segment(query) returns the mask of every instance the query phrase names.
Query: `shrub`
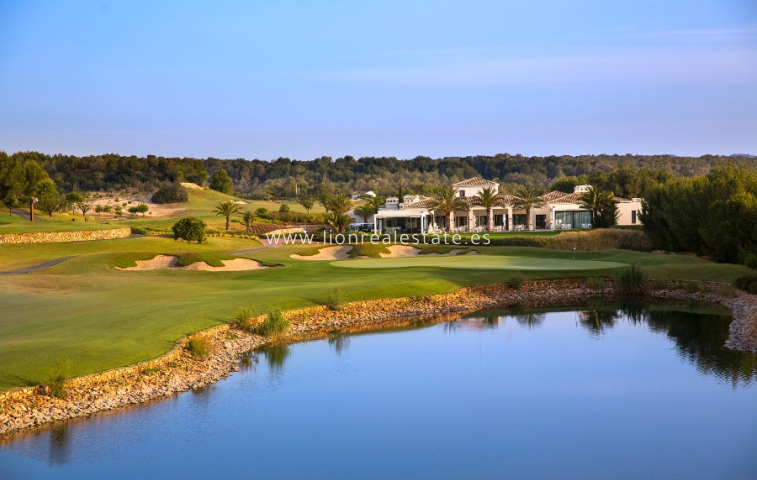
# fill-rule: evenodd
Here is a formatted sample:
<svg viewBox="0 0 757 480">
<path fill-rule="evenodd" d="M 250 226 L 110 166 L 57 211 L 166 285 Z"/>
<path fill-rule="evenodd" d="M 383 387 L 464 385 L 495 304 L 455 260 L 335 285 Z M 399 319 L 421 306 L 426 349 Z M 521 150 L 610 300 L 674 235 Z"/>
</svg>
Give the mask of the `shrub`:
<svg viewBox="0 0 757 480">
<path fill-rule="evenodd" d="M 744 264 L 749 268 L 753 269 L 757 269 L 757 254 L 753 253 L 751 253 L 746 256 Z"/>
<path fill-rule="evenodd" d="M 753 294 L 757 294 L 757 275 L 746 275 L 739 278 L 735 280 L 733 284 L 736 288 L 745 292 Z"/>
<path fill-rule="evenodd" d="M 733 298 L 737 295 L 732 285 L 722 284 L 719 288 L 719 295 L 728 298 Z"/>
<path fill-rule="evenodd" d="M 253 316 L 253 312 L 248 309 L 240 308 L 234 319 L 232 323 L 235 327 L 243 331 L 250 333 L 254 333 L 254 327 L 250 324 L 249 319 Z"/>
<path fill-rule="evenodd" d="M 664 279 L 655 279 L 654 282 L 654 288 L 657 289 L 666 289 L 668 288 L 667 281 Z"/>
<path fill-rule="evenodd" d="M 341 307 L 344 302 L 344 296 L 343 292 L 339 289 L 334 289 L 331 295 L 327 296 L 326 304 L 328 308 L 334 311 L 341 310 Z"/>
<path fill-rule="evenodd" d="M 49 394 L 54 397 L 59 398 L 64 398 L 66 394 L 66 388 L 65 383 L 68 377 L 69 364 L 59 359 L 58 358 L 55 365 L 52 369 L 47 385 L 49 388 Z"/>
<path fill-rule="evenodd" d="M 207 356 L 210 350 L 210 342 L 206 338 L 202 337 L 193 337 L 189 339 L 189 340 L 185 348 L 195 359 L 199 359 L 203 358 Z"/>
<path fill-rule="evenodd" d="M 182 203 L 188 201 L 188 194 L 185 188 L 180 183 L 176 182 L 177 183 L 170 183 L 162 185 L 157 192 L 152 195 L 152 202 L 158 204 Z"/>
<path fill-rule="evenodd" d="M 289 321 L 284 316 L 282 312 L 279 308 L 271 307 L 269 310 L 263 323 L 257 330 L 258 333 L 265 336 L 274 336 L 285 332 L 289 326 Z"/>
<path fill-rule="evenodd" d="M 189 241 L 195 241 L 198 243 L 202 243 L 206 238 L 205 229 L 206 231 L 206 225 L 203 221 L 196 217 L 186 217 L 175 223 L 172 229 L 176 240 L 181 239 Z"/>
<path fill-rule="evenodd" d="M 587 278 L 586 283 L 587 288 L 594 289 L 603 289 L 605 286 L 604 281 L 602 278 L 598 277 L 591 277 Z"/>
<path fill-rule="evenodd" d="M 508 286 L 513 289 L 518 290 L 520 289 L 525 281 L 523 274 L 519 272 L 517 272 L 511 276 L 508 282 Z"/>
<path fill-rule="evenodd" d="M 639 296 L 645 294 L 648 286 L 648 276 L 645 270 L 636 264 L 631 264 L 626 268 L 625 268 L 617 278 L 615 283 L 620 292 L 625 295 L 632 296 Z"/>
<path fill-rule="evenodd" d="M 698 293 L 702 290 L 702 286 L 699 282 L 693 281 L 688 281 L 684 286 L 685 291 L 689 293 Z"/>
<path fill-rule="evenodd" d="M 289 205 L 285 204 L 282 204 L 279 209 L 279 213 L 288 213 L 290 212 L 290 208 Z"/>
</svg>

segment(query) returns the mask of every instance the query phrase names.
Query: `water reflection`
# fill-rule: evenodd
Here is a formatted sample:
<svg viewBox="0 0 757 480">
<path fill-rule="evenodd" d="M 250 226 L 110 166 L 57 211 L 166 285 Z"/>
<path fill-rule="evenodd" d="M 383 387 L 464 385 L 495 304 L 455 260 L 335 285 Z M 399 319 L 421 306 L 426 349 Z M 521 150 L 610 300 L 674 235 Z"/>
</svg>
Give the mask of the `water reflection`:
<svg viewBox="0 0 757 480">
<path fill-rule="evenodd" d="M 333 346 L 337 354 L 340 354 L 348 349 L 350 344 L 350 337 L 341 332 L 334 332 L 329 336 L 328 341 L 329 346 Z"/>
<path fill-rule="evenodd" d="M 726 348 L 725 342 L 729 335 L 729 326 L 732 320 L 731 316 L 725 313 L 711 313 L 703 311 L 700 306 L 684 305 L 669 305 L 657 306 L 638 301 L 627 301 L 613 306 L 595 304 L 586 309 L 576 311 L 579 326 L 587 331 L 591 337 L 598 339 L 622 322 L 638 325 L 646 325 L 653 332 L 666 335 L 673 342 L 680 357 L 695 366 L 701 373 L 716 376 L 734 385 L 750 383 L 757 380 L 757 355 L 746 354 Z M 543 311 L 529 310 L 518 305 L 505 311 L 479 313 L 446 323 L 443 328 L 447 332 L 453 332 L 460 328 L 468 330 L 481 331 L 498 328 L 502 324 L 514 320 L 521 328 L 532 329 L 544 324 L 547 314 Z"/>
<path fill-rule="evenodd" d="M 268 345 L 260 349 L 264 356 L 271 371 L 278 372 L 283 369 L 284 364 L 291 354 L 291 349 L 289 345 L 285 344 L 276 344 L 272 345 Z"/>
<path fill-rule="evenodd" d="M 51 427 L 49 435 L 49 450 L 48 463 L 51 465 L 62 465 L 71 462 L 71 449 L 72 439 L 67 424 L 61 423 Z"/>
</svg>

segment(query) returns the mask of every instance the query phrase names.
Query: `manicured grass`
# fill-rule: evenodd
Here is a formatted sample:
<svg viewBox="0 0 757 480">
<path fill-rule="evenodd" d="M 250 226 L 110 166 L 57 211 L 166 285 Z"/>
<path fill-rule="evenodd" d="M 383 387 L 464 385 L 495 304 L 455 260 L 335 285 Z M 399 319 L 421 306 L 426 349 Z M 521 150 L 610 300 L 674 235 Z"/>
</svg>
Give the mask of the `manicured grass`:
<svg viewBox="0 0 757 480">
<path fill-rule="evenodd" d="M 57 265 L 25 275 L 0 275 L 0 390 L 44 382 L 58 359 L 71 363 L 70 375 L 80 375 L 122 366 L 156 357 L 171 349 L 180 338 L 218 323 L 231 321 L 241 307 L 260 315 L 272 307 L 284 309 L 325 304 L 336 289 L 343 292 L 344 301 L 441 293 L 467 286 L 508 282 L 517 274 L 527 280 L 538 279 L 617 275 L 619 266 L 634 262 L 644 267 L 652 278 L 729 281 L 751 272 L 744 266 L 711 263 L 692 256 L 654 255 L 624 250 L 586 251 L 573 252 L 543 248 L 507 247 L 473 247 L 481 255 L 461 257 L 415 257 L 392 259 L 355 259 L 337 262 L 293 260 L 288 256 L 294 253 L 318 253 L 315 245 L 293 245 L 257 250 L 245 256 L 279 268 L 234 272 L 213 272 L 176 270 L 124 271 L 115 267 L 135 265 L 135 259 L 150 259 L 159 254 L 181 256 L 182 262 L 203 261 L 216 266 L 235 253 L 261 248 L 260 242 L 230 237 L 212 237 L 204 244 L 178 243 L 169 236 L 151 236 L 102 241 L 56 244 L 0 245 L 0 272 L 37 265 L 64 257 L 75 257 Z M 228 198 L 216 191 L 191 191 L 188 206 L 177 216 L 198 215 L 214 227 L 225 221 L 209 212 L 219 201 Z M 111 223 L 115 226 L 132 224 L 157 228 L 171 226 L 176 219 L 145 219 Z M 353 255 L 378 256 L 386 247 L 370 245 L 353 250 Z M 423 250 L 443 252 L 455 247 L 427 247 Z M 103 224 L 86 222 L 89 227 Z M 257 202 L 245 208 L 256 209 Z"/>
<path fill-rule="evenodd" d="M 16 233 L 41 232 L 96 230 L 115 228 L 122 227 L 117 222 L 105 218 L 99 219 L 96 217 L 86 222 L 81 215 L 56 214 L 52 217 L 43 214 L 37 213 L 33 222 L 15 215 L 8 215 L 7 210 L 2 214 L 0 214 L 0 234 L 5 233 Z"/>
<path fill-rule="evenodd" d="M 582 270 L 615 269 L 625 267 L 625 263 L 580 260 L 574 261 L 567 259 L 547 259 L 528 257 L 479 255 L 469 256 L 438 257 L 412 257 L 377 259 L 364 259 L 334 262 L 333 265 L 341 267 L 365 269 L 388 269 L 412 267 L 433 267 L 463 269 L 511 270 L 518 271 L 559 271 Z"/>
</svg>

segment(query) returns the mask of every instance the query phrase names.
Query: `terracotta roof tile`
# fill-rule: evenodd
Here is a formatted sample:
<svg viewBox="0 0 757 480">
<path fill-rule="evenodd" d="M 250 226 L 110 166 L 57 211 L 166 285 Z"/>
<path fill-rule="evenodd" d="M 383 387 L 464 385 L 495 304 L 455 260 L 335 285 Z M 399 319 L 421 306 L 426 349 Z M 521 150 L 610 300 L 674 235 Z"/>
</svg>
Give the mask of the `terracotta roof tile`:
<svg viewBox="0 0 757 480">
<path fill-rule="evenodd" d="M 457 183 L 453 184 L 453 187 L 482 186 L 486 186 L 497 185 L 497 183 L 478 177 L 467 179 Z"/>
</svg>

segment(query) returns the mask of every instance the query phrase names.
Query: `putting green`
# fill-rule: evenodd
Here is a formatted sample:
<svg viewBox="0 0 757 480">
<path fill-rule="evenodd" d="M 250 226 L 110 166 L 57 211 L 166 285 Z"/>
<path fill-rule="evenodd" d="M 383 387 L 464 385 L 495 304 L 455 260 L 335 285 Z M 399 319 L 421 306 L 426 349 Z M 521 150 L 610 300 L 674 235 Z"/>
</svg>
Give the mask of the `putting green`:
<svg viewBox="0 0 757 480">
<path fill-rule="evenodd" d="M 509 256 L 477 255 L 473 256 L 443 257 L 426 257 L 422 256 L 414 257 L 374 259 L 376 258 L 347 260 L 332 262 L 332 265 L 349 268 L 376 269 L 381 269 L 411 267 L 435 267 L 465 269 L 523 270 L 541 271 L 558 270 L 587 270 L 620 268 L 626 265 L 622 263 L 599 261 L 590 261 L 559 259 L 549 259 Z"/>
</svg>

